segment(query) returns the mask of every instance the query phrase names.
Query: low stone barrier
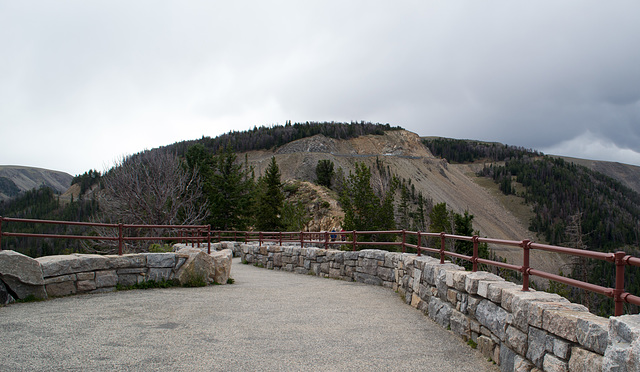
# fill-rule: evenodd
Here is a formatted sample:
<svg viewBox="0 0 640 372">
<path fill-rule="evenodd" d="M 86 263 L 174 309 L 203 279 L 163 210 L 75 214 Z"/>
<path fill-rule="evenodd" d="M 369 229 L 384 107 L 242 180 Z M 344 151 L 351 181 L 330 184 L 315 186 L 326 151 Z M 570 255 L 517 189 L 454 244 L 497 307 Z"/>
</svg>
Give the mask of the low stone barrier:
<svg viewBox="0 0 640 372">
<path fill-rule="evenodd" d="M 267 268 L 383 286 L 397 291 L 408 304 L 419 309 L 441 326 L 447 328 L 465 340 L 472 340 L 486 357 L 498 363 L 502 371 L 640 371 L 640 315 L 628 315 L 606 319 L 589 313 L 586 307 L 571 302 L 556 294 L 532 290 L 524 293 L 520 286 L 487 272 L 470 272 L 459 266 L 450 263 L 442 264 L 432 257 L 375 250 L 344 251 L 271 245 L 241 244 L 241 254 L 243 262 Z"/>
<path fill-rule="evenodd" d="M 209 255 L 201 249 L 181 246 L 176 252 L 162 253 L 148 253 L 117 255 L 78 254 L 47 256 L 33 259 L 13 251 L 0 251 L 0 282 L 5 289 L 6 297 L 1 304 L 5 304 L 15 297 L 23 299 L 31 295 L 36 298 L 43 298 L 86 293 L 96 293 L 114 291 L 117 285 L 129 286 L 149 281 L 156 281 L 176 279 L 180 284 L 184 284 L 195 278 L 202 278 L 209 284 L 213 283 L 226 284 L 230 275 L 232 251 L 228 249 L 213 252 Z"/>
</svg>

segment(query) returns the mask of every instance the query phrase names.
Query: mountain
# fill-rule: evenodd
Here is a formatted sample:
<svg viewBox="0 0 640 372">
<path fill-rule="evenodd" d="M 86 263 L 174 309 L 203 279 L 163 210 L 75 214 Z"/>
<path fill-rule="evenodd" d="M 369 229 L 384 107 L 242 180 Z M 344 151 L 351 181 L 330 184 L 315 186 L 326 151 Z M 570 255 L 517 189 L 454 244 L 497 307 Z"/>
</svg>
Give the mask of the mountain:
<svg viewBox="0 0 640 372">
<path fill-rule="evenodd" d="M 64 193 L 71 185 L 73 177 L 65 172 L 29 167 L 5 165 L 0 165 L 0 201 L 8 199 L 16 196 L 21 192 L 27 191 L 44 185 L 59 193 Z"/>
<path fill-rule="evenodd" d="M 621 183 L 639 193 L 640 193 L 640 167 L 632 165 L 615 162 L 600 161 L 567 157 L 561 157 L 566 161 L 575 163 L 586 167 L 594 171 L 604 174 L 621 182 Z"/>
</svg>

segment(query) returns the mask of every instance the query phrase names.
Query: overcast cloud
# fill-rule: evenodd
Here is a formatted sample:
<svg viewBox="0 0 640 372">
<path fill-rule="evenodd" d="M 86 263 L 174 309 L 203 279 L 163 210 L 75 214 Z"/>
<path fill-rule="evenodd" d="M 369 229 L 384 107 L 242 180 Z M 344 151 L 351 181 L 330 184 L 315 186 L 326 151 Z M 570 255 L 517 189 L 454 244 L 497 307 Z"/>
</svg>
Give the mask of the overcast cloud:
<svg viewBox="0 0 640 372">
<path fill-rule="evenodd" d="M 440 136 L 497 141 L 557 154 L 640 165 L 640 4 L 636 1 L 296 1 L 36 1 L 20 2 L 0 0 L 0 164 L 36 166 L 78 174 L 90 169 L 103 170 L 123 155 L 179 141 L 284 122 L 364 120 L 398 125 L 424 136 Z"/>
</svg>

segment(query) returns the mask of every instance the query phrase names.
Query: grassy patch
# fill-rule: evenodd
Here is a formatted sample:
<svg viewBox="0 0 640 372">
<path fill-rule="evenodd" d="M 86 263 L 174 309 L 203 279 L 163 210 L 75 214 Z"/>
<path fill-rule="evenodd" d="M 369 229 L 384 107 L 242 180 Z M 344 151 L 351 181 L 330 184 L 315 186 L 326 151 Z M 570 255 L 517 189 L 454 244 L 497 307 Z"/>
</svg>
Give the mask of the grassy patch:
<svg viewBox="0 0 640 372">
<path fill-rule="evenodd" d="M 470 338 L 467 342 L 467 343 L 471 348 L 476 349 L 478 345 L 478 344 L 471 339 Z"/>
<path fill-rule="evenodd" d="M 150 280 L 135 284 L 127 286 L 121 284 L 117 284 L 116 287 L 117 290 L 126 290 L 141 289 L 164 288 L 175 287 L 180 285 L 176 279 L 169 280 L 161 279 L 160 281 L 156 281 Z"/>
<path fill-rule="evenodd" d="M 150 253 L 164 253 L 173 252 L 173 247 L 167 244 L 151 244 L 148 249 Z"/>
</svg>

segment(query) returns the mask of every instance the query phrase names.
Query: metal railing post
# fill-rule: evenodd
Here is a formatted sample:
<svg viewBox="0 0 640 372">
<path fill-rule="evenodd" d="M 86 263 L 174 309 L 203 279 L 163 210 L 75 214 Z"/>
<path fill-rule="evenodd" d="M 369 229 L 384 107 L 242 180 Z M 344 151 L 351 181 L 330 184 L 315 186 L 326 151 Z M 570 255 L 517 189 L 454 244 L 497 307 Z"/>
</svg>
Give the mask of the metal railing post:
<svg viewBox="0 0 640 372">
<path fill-rule="evenodd" d="M 478 270 L 478 236 L 473 236 L 473 246 L 472 265 L 472 272 L 477 272 Z"/>
<path fill-rule="evenodd" d="M 259 247 L 261 247 L 263 238 L 263 232 L 259 232 Z"/>
<path fill-rule="evenodd" d="M 282 246 L 282 240 L 283 242 L 282 233 L 280 230 L 279 235 L 279 246 Z"/>
<path fill-rule="evenodd" d="M 211 226 L 210 224 L 206 226 L 208 226 L 207 235 L 208 250 L 208 254 L 212 253 L 211 252 Z"/>
<path fill-rule="evenodd" d="M 406 251 L 406 232 L 404 228 L 402 231 L 402 253 L 405 253 Z"/>
<path fill-rule="evenodd" d="M 302 230 L 300 233 L 300 244 L 301 248 L 304 248 L 304 233 Z"/>
<path fill-rule="evenodd" d="M 324 246 L 325 250 L 328 249 L 328 233 L 326 230 L 324 233 Z"/>
<path fill-rule="evenodd" d="M 118 225 L 119 234 L 118 232 L 118 246 L 119 244 L 118 251 L 118 255 L 122 255 L 123 253 L 123 225 L 124 224 L 120 223 Z"/>
<path fill-rule="evenodd" d="M 352 244 L 353 248 L 351 249 L 354 251 L 356 251 L 356 247 L 357 243 L 356 244 L 357 235 L 355 230 L 353 230 L 352 235 L 353 233 L 352 237 L 353 235 Z"/>
<path fill-rule="evenodd" d="M 445 253 L 444 255 L 445 249 L 445 232 L 441 232 L 440 234 L 441 238 L 440 257 L 440 264 L 444 264 L 445 262 Z"/>
<path fill-rule="evenodd" d="M 625 264 L 624 260 L 625 254 L 623 251 L 618 251 L 614 253 L 615 257 L 616 273 L 614 295 L 615 307 L 614 312 L 614 316 L 619 316 L 623 315 L 623 308 L 624 302 L 621 296 L 624 291 L 624 276 Z"/>
<path fill-rule="evenodd" d="M 526 239 L 521 242 L 521 246 L 523 249 L 523 259 L 522 274 L 523 284 L 522 291 L 529 291 L 529 281 L 530 259 L 530 245 L 531 241 Z"/>
<path fill-rule="evenodd" d="M 2 251 L 2 222 L 4 218 L 1 215 L 0 217 L 0 251 Z"/>
<path fill-rule="evenodd" d="M 421 233 L 419 230 L 417 233 L 417 256 L 421 256 Z"/>
</svg>

